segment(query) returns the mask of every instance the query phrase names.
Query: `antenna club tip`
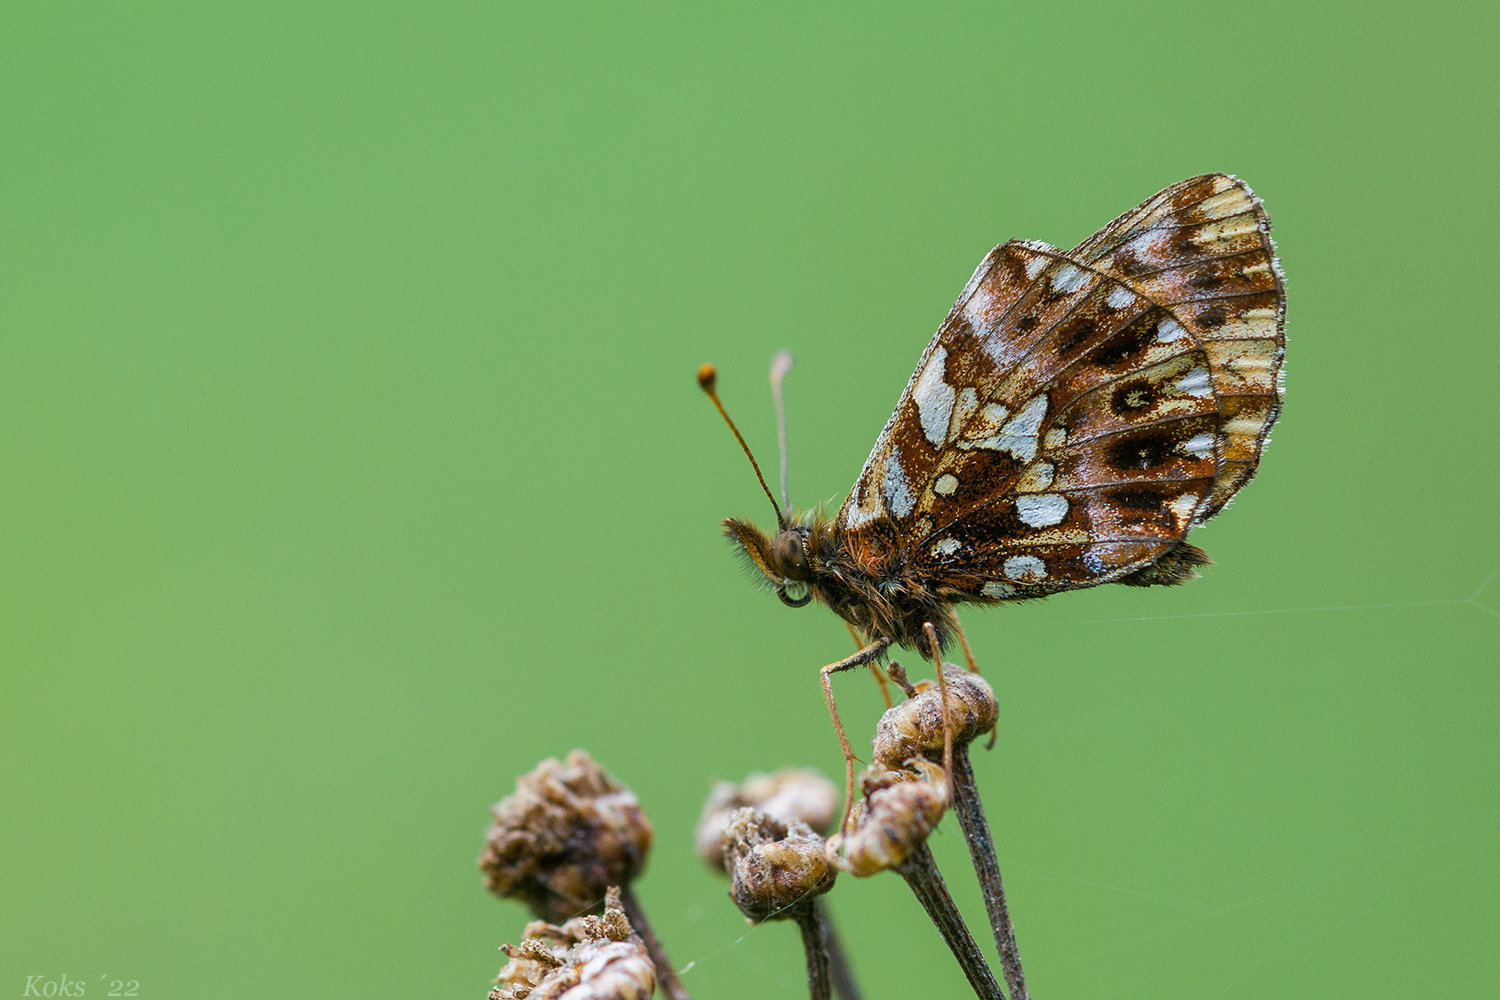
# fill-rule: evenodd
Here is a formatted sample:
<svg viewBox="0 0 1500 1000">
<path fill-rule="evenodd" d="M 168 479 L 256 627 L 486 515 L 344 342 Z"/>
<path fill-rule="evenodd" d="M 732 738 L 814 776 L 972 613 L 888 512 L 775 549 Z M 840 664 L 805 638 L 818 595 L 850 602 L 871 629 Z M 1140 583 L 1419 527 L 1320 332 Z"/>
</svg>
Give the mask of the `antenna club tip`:
<svg viewBox="0 0 1500 1000">
<path fill-rule="evenodd" d="M 699 367 L 697 374 L 697 379 L 698 383 L 703 390 L 710 393 L 714 391 L 716 382 L 717 372 L 715 366 L 710 363 L 705 363 Z"/>
</svg>

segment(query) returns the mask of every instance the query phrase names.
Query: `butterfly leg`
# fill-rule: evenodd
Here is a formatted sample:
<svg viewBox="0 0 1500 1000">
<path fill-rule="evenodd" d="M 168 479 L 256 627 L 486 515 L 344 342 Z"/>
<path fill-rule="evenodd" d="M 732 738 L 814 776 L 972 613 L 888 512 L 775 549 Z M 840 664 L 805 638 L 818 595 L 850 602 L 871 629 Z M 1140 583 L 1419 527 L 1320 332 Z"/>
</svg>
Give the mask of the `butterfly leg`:
<svg viewBox="0 0 1500 1000">
<path fill-rule="evenodd" d="M 939 684 L 942 709 L 943 734 L 944 740 L 943 763 L 950 801 L 953 791 L 953 771 L 952 732 L 948 698 L 948 688 L 935 628 L 931 622 L 925 622 L 923 626 L 931 650 Z"/>
<path fill-rule="evenodd" d="M 980 672 L 965 633 L 960 622 L 956 611 L 950 608 L 949 612 L 952 623 L 960 641 L 969 671 L 976 673 Z"/>
<path fill-rule="evenodd" d="M 961 643 L 969 671 L 979 673 L 978 667 L 956 611 L 950 607 L 949 611 L 952 623 Z M 997 726 L 992 726 L 988 734 L 989 738 L 985 746 L 986 751 L 993 749 L 997 738 Z"/>
<path fill-rule="evenodd" d="M 867 664 L 872 664 L 883 654 L 892 640 L 882 637 L 863 647 L 852 656 L 822 668 L 820 675 L 825 697 L 845 760 L 846 768 L 846 795 L 844 811 L 840 824 L 840 831 L 845 830 L 852 809 L 854 793 L 854 771 L 855 757 L 836 708 L 830 680 L 832 674 Z"/>
<path fill-rule="evenodd" d="M 868 665 L 871 672 L 879 684 L 884 701 L 887 709 L 891 708 L 893 704 L 886 677 L 873 660 Z M 863 648 L 865 644 L 860 638 L 853 625 L 846 622 L 847 627 L 857 649 Z"/>
</svg>

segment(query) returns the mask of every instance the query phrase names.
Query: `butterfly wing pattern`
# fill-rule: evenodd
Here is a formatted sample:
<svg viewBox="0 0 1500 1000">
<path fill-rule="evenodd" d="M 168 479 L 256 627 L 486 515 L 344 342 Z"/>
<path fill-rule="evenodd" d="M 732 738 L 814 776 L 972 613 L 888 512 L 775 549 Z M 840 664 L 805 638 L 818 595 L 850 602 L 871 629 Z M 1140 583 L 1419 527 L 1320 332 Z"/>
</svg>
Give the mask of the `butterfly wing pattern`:
<svg viewBox="0 0 1500 1000">
<path fill-rule="evenodd" d="M 1190 529 L 1217 513 L 1252 476 L 1281 401 L 1279 378 L 1284 348 L 1284 290 L 1266 213 L 1243 181 L 1212 173 L 1168 187 L 1069 252 L 1035 242 L 1008 242 L 987 254 L 925 352 L 853 489 L 831 525 L 833 549 L 870 580 L 887 579 L 942 605 L 1024 599 L 1111 582 L 1178 583 L 1207 558 L 1184 541 Z M 887 626 L 891 638 L 910 645 L 911 628 Z"/>
</svg>

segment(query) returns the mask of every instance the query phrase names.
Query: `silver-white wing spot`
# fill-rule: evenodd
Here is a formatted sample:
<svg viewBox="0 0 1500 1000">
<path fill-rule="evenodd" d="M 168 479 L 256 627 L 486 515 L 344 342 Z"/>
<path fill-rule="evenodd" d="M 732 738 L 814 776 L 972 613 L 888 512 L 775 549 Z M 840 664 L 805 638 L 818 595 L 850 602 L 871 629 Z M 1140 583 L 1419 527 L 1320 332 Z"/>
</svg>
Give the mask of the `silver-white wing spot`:
<svg viewBox="0 0 1500 1000">
<path fill-rule="evenodd" d="M 989 312 L 994 303 L 994 296 L 988 288 L 981 286 L 976 288 L 964 306 L 963 315 L 973 330 L 980 331 L 986 329 L 989 324 Z"/>
<path fill-rule="evenodd" d="M 934 485 L 934 491 L 940 495 L 948 496 L 956 492 L 959 482 L 955 476 L 949 473 L 944 473 L 938 477 Z"/>
<path fill-rule="evenodd" d="M 1215 434 L 1208 432 L 1204 432 L 1196 435 L 1182 444 L 1184 450 L 1195 457 L 1201 459 L 1207 458 L 1213 451 L 1215 439 Z"/>
<path fill-rule="evenodd" d="M 1023 522 L 1032 527 L 1046 527 L 1057 524 L 1064 520 L 1069 510 L 1069 504 L 1066 498 L 1058 494 L 1038 494 L 1017 496 L 1016 503 L 1018 515 Z"/>
<path fill-rule="evenodd" d="M 1191 493 L 1185 493 L 1171 501 L 1167 505 L 1177 519 L 1181 521 L 1186 521 L 1191 518 L 1196 511 L 1199 504 L 1199 498 L 1197 494 Z"/>
<path fill-rule="evenodd" d="M 915 505 L 915 500 L 900 462 L 899 452 L 893 448 L 886 459 L 884 472 L 883 487 L 891 513 L 898 518 L 903 518 L 909 514 Z"/>
<path fill-rule="evenodd" d="M 1047 411 L 1048 401 L 1046 394 L 1038 394 L 1023 407 L 1020 411 L 1002 430 L 1002 434 L 1024 437 L 1036 438 L 1039 432 L 1041 422 Z"/>
<path fill-rule="evenodd" d="M 1071 293 L 1076 291 L 1084 285 L 1087 279 L 1087 272 L 1071 264 L 1064 264 L 1051 276 L 1051 284 L 1054 290 L 1065 293 Z"/>
<path fill-rule="evenodd" d="M 1002 598 L 1011 596 L 1016 593 L 1016 588 L 1010 584 L 997 581 L 992 581 L 984 584 L 981 591 L 986 596 L 996 598 Z"/>
<path fill-rule="evenodd" d="M 1212 387 L 1207 369 L 1200 367 L 1195 367 L 1185 375 L 1178 383 L 1178 389 L 1181 393 L 1197 397 L 1203 397 L 1209 395 L 1212 391 Z"/>
<path fill-rule="evenodd" d="M 886 511 L 880 488 L 873 478 L 863 484 L 863 488 L 855 487 L 860 491 L 858 496 L 852 497 L 844 518 L 845 527 L 849 530 L 855 530 L 883 515 Z"/>
<path fill-rule="evenodd" d="M 932 548 L 933 554 L 940 557 L 952 555 L 962 547 L 959 541 L 950 537 L 938 541 Z"/>
<path fill-rule="evenodd" d="M 1005 576 L 1012 580 L 1023 583 L 1036 583 L 1046 578 L 1047 574 L 1045 563 L 1038 557 L 1031 555 L 1019 555 L 1008 558 L 1003 565 L 1003 569 Z"/>
<path fill-rule="evenodd" d="M 1162 249 L 1171 234 L 1165 229 L 1147 230 L 1134 239 L 1133 246 L 1136 253 L 1149 260 L 1157 259 L 1163 256 Z"/>
<path fill-rule="evenodd" d="M 1037 438 L 1041 422 L 1047 412 L 1048 400 L 1046 394 L 1039 394 L 1028 402 L 1020 411 L 1000 428 L 999 432 L 983 437 L 970 437 L 958 442 L 958 447 L 968 449 L 981 448 L 1000 451 L 1009 451 L 1019 460 L 1028 462 L 1035 457 L 1038 447 Z M 987 404 L 983 414 L 986 419 L 977 432 L 982 433 L 991 428 L 1008 414 L 1004 407 L 997 404 Z"/>
<path fill-rule="evenodd" d="M 930 356 L 913 388 L 912 397 L 918 408 L 920 420 L 924 434 L 935 447 L 939 447 L 945 442 L 955 399 L 955 390 L 944 382 L 945 364 L 948 351 L 939 345 Z"/>
<path fill-rule="evenodd" d="M 1159 322 L 1157 332 L 1157 340 L 1161 342 L 1172 342 L 1184 336 L 1186 331 L 1176 320 L 1170 317 L 1166 317 Z"/>
<path fill-rule="evenodd" d="M 1116 285 L 1107 295 L 1106 302 L 1109 307 L 1116 310 L 1122 309 L 1131 303 L 1135 297 L 1131 291 L 1123 286 Z"/>
</svg>

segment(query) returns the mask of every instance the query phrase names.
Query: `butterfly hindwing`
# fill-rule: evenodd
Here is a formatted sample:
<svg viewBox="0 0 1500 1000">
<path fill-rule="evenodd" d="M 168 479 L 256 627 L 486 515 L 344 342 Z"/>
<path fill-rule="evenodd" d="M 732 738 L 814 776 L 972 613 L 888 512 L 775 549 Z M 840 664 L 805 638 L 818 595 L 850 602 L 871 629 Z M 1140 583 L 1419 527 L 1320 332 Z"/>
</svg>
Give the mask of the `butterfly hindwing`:
<svg viewBox="0 0 1500 1000">
<path fill-rule="evenodd" d="M 1281 405 L 1279 378 L 1284 349 L 1285 293 L 1267 216 L 1260 202 L 1242 181 L 1220 173 L 1192 178 L 1171 187 L 1121 217 L 1072 251 L 1079 259 L 1121 277 L 1158 302 L 1170 306 L 1207 349 L 1211 377 L 1222 408 L 1224 447 L 1212 497 L 1200 518 L 1212 517 L 1250 479 Z"/>
</svg>

